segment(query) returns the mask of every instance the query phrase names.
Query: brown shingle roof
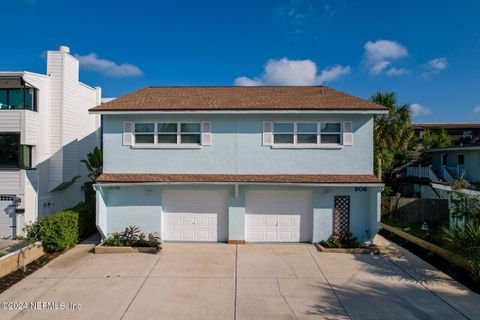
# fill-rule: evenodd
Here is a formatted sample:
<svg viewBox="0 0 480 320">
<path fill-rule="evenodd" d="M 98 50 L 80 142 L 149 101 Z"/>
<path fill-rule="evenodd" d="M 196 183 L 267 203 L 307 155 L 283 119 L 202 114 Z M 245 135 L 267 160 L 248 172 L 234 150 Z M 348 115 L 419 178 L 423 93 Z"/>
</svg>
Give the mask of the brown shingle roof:
<svg viewBox="0 0 480 320">
<path fill-rule="evenodd" d="M 302 174 L 296 175 L 292 174 L 286 175 L 258 175 L 236 174 L 153 174 L 131 173 L 104 173 L 97 178 L 97 183 L 136 183 L 159 182 L 214 182 L 237 183 L 305 183 L 320 184 L 324 183 L 341 184 L 357 183 L 368 184 L 379 183 L 378 179 L 372 175 L 309 175 Z"/>
<path fill-rule="evenodd" d="M 377 111 L 387 110 L 385 107 L 325 86 L 303 86 L 251 87 L 146 87 L 91 109 L 89 111 L 150 111 L 203 110 L 372 110 Z"/>
</svg>

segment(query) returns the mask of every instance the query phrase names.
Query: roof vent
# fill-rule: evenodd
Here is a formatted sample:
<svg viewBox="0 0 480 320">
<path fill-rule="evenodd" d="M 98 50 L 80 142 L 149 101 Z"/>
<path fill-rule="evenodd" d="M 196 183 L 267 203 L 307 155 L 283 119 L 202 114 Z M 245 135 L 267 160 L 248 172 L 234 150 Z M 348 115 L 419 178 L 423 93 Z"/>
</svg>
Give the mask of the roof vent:
<svg viewBox="0 0 480 320">
<path fill-rule="evenodd" d="M 61 52 L 69 53 L 70 52 L 70 48 L 67 46 L 60 45 L 58 50 Z"/>
</svg>

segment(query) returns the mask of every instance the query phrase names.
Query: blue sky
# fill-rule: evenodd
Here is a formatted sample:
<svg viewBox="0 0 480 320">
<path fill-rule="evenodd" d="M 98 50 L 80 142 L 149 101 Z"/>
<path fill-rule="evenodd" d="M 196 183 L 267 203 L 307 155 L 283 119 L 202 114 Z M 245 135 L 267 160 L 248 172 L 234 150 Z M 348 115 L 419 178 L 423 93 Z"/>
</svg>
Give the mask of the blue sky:
<svg viewBox="0 0 480 320">
<path fill-rule="evenodd" d="M 287 0 L 283 1 L 179 1 L 39 0 L 0 0 L 2 9 L 2 25 L 10 31 L 2 32 L 3 44 L 0 53 L 0 70 L 26 70 L 45 73 L 45 63 L 42 53 L 64 44 L 70 46 L 72 54 L 78 55 L 81 62 L 81 81 L 93 86 L 102 86 L 104 98 L 119 96 L 147 85 L 215 85 L 324 84 L 367 99 L 376 91 L 395 91 L 401 103 L 414 104 L 415 122 L 480 121 L 480 1 L 410 1 L 348 1 L 344 0 L 330 1 Z"/>
</svg>

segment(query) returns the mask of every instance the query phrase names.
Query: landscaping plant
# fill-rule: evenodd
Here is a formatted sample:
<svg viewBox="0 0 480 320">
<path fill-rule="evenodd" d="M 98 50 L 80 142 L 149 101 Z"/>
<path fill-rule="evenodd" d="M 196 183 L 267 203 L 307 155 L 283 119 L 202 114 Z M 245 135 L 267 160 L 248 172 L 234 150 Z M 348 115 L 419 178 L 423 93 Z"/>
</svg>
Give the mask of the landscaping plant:
<svg viewBox="0 0 480 320">
<path fill-rule="evenodd" d="M 469 222 L 462 226 L 456 226 L 444 229 L 444 238 L 448 249 L 457 254 L 465 258 L 469 263 L 471 267 L 473 276 L 476 281 L 480 281 L 480 223 L 476 222 Z"/>
<path fill-rule="evenodd" d="M 96 233 L 95 214 L 95 208 L 86 203 L 82 202 L 73 208 L 55 213 L 26 226 L 24 230 L 27 238 L 30 242 L 43 241 L 43 246 L 47 252 L 55 252 L 62 251 L 74 245 L 80 241 Z"/>
<path fill-rule="evenodd" d="M 150 233 L 146 236 L 137 226 L 130 226 L 125 228 L 124 232 L 114 232 L 104 241 L 104 245 L 109 246 L 120 246 L 143 247 L 153 247 L 159 250 L 161 246 L 160 238 L 154 234 Z"/>
<path fill-rule="evenodd" d="M 320 243 L 323 247 L 328 248 L 366 248 L 367 246 L 366 244 L 358 242 L 356 236 L 355 238 L 351 232 L 341 232 L 339 233 L 334 233 L 329 240 L 324 240 Z"/>
</svg>

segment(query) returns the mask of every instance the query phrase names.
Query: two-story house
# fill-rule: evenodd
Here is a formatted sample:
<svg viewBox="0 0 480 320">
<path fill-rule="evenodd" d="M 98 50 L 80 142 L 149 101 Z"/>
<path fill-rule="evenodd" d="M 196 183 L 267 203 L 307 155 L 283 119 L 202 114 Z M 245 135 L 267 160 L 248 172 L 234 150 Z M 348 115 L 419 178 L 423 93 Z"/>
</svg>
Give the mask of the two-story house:
<svg viewBox="0 0 480 320">
<path fill-rule="evenodd" d="M 86 154 L 98 145 L 100 121 L 98 115 L 89 114 L 88 109 L 101 103 L 101 88 L 93 88 L 79 82 L 79 61 L 69 53 L 68 47 L 61 46 L 58 51 L 47 51 L 47 71 L 45 75 L 25 71 L 11 72 L 0 72 L 0 237 L 14 237 L 21 233 L 25 223 L 33 221 L 39 216 L 43 216 L 73 206 L 83 199 L 81 188 L 86 173 L 80 160 L 86 158 Z"/>
<path fill-rule="evenodd" d="M 373 174 L 373 120 L 375 115 L 388 112 L 384 107 L 327 87 L 147 87 L 92 109 L 90 113 L 103 115 L 104 172 L 97 180 L 97 225 L 103 237 L 133 224 L 145 232 L 157 232 L 163 241 L 217 241 L 233 243 L 256 242 L 316 242 L 330 237 L 332 233 L 351 232 L 361 241 L 369 241 L 378 232 L 380 221 L 380 199 L 382 185 Z"/>
</svg>

